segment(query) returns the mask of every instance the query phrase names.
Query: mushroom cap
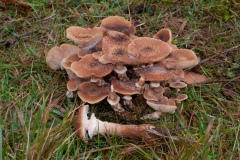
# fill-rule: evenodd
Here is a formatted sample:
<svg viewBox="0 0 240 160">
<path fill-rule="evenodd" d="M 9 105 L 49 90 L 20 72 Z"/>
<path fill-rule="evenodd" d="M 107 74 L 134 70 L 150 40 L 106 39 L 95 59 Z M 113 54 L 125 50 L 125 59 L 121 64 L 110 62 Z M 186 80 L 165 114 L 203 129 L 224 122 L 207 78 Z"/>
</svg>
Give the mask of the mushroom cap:
<svg viewBox="0 0 240 160">
<path fill-rule="evenodd" d="M 83 78 L 92 77 L 96 77 L 100 78 L 105 76 L 112 72 L 113 68 L 114 70 L 114 65 L 109 63 L 110 64 L 103 64 L 101 63 L 90 54 L 86 55 L 79 61 L 75 62 L 74 61 L 71 65 L 71 70 L 79 77 Z"/>
<path fill-rule="evenodd" d="M 207 78 L 205 75 L 192 72 L 188 72 L 187 74 L 185 71 L 184 75 L 184 79 L 183 77 L 182 81 L 188 84 L 192 84 L 201 83 L 207 82 L 208 79 Z"/>
<path fill-rule="evenodd" d="M 132 41 L 128 38 L 119 38 L 119 39 L 108 36 L 105 36 L 103 40 L 103 46 L 102 51 L 105 53 L 100 57 L 99 61 L 104 64 L 109 63 L 111 63 L 119 65 L 124 65 L 136 63 L 136 59 L 129 56 L 128 52 L 127 51 L 127 47 L 131 42 Z"/>
<path fill-rule="evenodd" d="M 92 104 L 93 104 L 97 103 L 101 101 L 108 96 L 109 92 L 110 92 L 110 88 L 109 87 L 104 85 L 105 86 L 99 86 L 95 83 L 89 82 L 84 82 L 80 84 L 79 87 L 78 95 L 82 101 Z"/>
<path fill-rule="evenodd" d="M 64 44 L 60 45 L 60 47 L 56 46 L 52 48 L 51 48 L 46 57 L 46 62 L 49 66 L 50 68 L 54 70 L 62 68 L 61 67 L 61 63 L 63 59 L 69 56 L 74 54 L 78 54 L 80 51 L 81 53 L 81 49 L 76 46 L 75 46 L 68 44 Z"/>
<path fill-rule="evenodd" d="M 158 111 L 164 112 L 165 113 L 169 113 L 173 114 L 177 108 L 177 107 L 173 102 L 175 101 L 170 100 L 166 103 L 165 104 L 161 102 L 157 101 L 155 101 L 147 100 L 146 102 L 149 106 Z"/>
<path fill-rule="evenodd" d="M 107 31 L 110 30 L 121 32 L 127 35 L 132 34 L 136 33 L 135 32 L 135 27 L 128 21 L 124 18 L 119 16 L 110 16 L 102 20 L 100 27 L 102 28 L 105 33 Z"/>
<path fill-rule="evenodd" d="M 136 85 L 135 87 L 135 83 L 139 80 L 135 79 L 131 79 L 133 80 L 126 81 L 116 80 L 112 80 L 111 83 L 113 86 L 115 92 L 125 95 L 129 95 L 140 94 L 139 90 L 138 92 Z"/>
<path fill-rule="evenodd" d="M 172 69 L 183 69 L 190 68 L 196 66 L 199 62 L 198 58 L 194 52 L 190 50 L 186 49 L 177 49 L 173 51 L 163 60 L 162 61 L 166 66 L 167 68 Z"/>
<path fill-rule="evenodd" d="M 110 30 L 109 29 L 106 33 L 106 35 L 112 37 L 112 38 L 121 39 L 129 39 L 129 36 L 121 32 Z"/>
<path fill-rule="evenodd" d="M 88 28 L 84 28 L 77 26 L 70 26 L 72 27 L 67 28 L 66 33 L 66 37 L 71 40 L 80 45 L 80 47 L 82 47 L 88 49 L 92 48 L 96 45 L 102 40 L 103 36 L 103 32 L 101 28 L 100 27 Z"/>
<path fill-rule="evenodd" d="M 171 98 L 171 99 L 176 101 L 177 103 L 181 103 L 181 101 L 183 101 L 187 99 L 189 97 L 185 94 L 176 94 L 172 97 Z"/>
<path fill-rule="evenodd" d="M 179 81 L 175 82 L 169 84 L 170 87 L 178 89 L 187 87 L 187 84 L 183 82 Z"/>
<path fill-rule="evenodd" d="M 93 58 L 98 59 L 99 60 L 101 56 L 103 56 L 104 53 L 101 51 L 96 52 L 92 53 Z"/>
<path fill-rule="evenodd" d="M 84 80 L 83 80 L 79 78 L 73 78 L 75 79 L 70 79 L 67 83 L 67 87 L 68 91 L 76 91 L 77 90 L 79 86 Z"/>
<path fill-rule="evenodd" d="M 166 28 L 159 30 L 153 37 L 153 38 L 162 40 L 163 41 L 169 44 L 171 44 L 172 38 L 172 33 L 170 29 Z"/>
<path fill-rule="evenodd" d="M 155 64 L 154 64 L 151 66 L 150 66 L 143 68 L 137 69 L 136 71 L 140 76 L 145 78 L 145 81 L 162 81 L 170 79 L 172 76 L 173 78 L 173 73 L 169 70 L 167 69 L 165 65 L 164 65 L 160 62 Z"/>
<path fill-rule="evenodd" d="M 71 69 L 71 65 L 72 63 L 80 60 L 82 58 L 79 58 L 78 54 L 72 54 L 74 55 L 70 55 L 61 62 L 61 66 L 66 69 Z"/>
<path fill-rule="evenodd" d="M 87 116 L 89 108 L 89 105 L 82 105 L 79 110 L 77 115 L 76 124 L 77 133 L 80 139 L 85 143 L 89 142 L 88 141 L 88 139 L 87 130 L 86 132 L 88 125 L 88 118 Z"/>
<path fill-rule="evenodd" d="M 163 98 L 164 88 L 160 86 L 158 87 L 153 87 L 155 88 L 150 87 L 146 90 L 144 91 L 143 96 L 146 100 L 159 101 Z"/>
<path fill-rule="evenodd" d="M 138 62 L 141 63 L 149 63 L 158 62 L 168 56 L 171 51 L 171 49 L 170 45 L 165 42 L 162 41 L 157 39 L 146 37 L 142 37 L 132 40 L 132 41 L 128 46 L 128 52 L 132 57 L 136 57 Z"/>
</svg>

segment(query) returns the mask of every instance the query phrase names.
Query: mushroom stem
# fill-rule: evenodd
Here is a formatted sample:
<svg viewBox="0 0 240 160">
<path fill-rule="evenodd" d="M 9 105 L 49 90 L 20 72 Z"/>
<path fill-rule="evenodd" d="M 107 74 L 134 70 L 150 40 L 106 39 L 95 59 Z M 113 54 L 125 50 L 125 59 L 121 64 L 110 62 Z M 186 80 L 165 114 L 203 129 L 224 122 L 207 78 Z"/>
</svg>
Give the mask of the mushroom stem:
<svg viewBox="0 0 240 160">
<path fill-rule="evenodd" d="M 104 135 L 113 135 L 125 137 L 134 138 L 141 138 L 148 139 L 152 137 L 148 134 L 148 131 L 154 129 L 152 128 L 156 128 L 154 126 L 149 124 L 133 125 L 125 125 L 119 124 L 103 121 L 100 120 L 95 117 L 94 113 L 93 113 L 89 121 L 90 124 L 87 126 L 95 125 L 91 127 L 88 127 L 88 133 L 90 137 L 91 138 L 99 133 L 99 134 Z M 92 121 L 93 123 L 93 124 L 91 123 Z"/>
<path fill-rule="evenodd" d="M 117 65 L 114 70 L 118 75 L 118 78 L 121 80 L 125 81 L 129 80 L 129 79 L 126 73 L 127 72 L 127 68 L 126 67 L 121 65 Z"/>
<path fill-rule="evenodd" d="M 93 77 L 92 77 L 90 81 L 97 84 L 98 86 L 102 86 L 107 84 L 105 80 L 101 78 Z"/>
<path fill-rule="evenodd" d="M 159 87 L 160 85 L 160 83 L 158 82 L 153 81 L 151 82 L 150 83 L 150 87 L 155 88 Z"/>
<path fill-rule="evenodd" d="M 136 83 L 135 82 L 135 86 L 136 86 L 138 91 L 141 93 L 143 92 L 145 83 L 145 78 L 144 77 L 140 77 L 139 81 Z"/>
<path fill-rule="evenodd" d="M 109 94 L 107 100 L 108 102 L 116 113 L 120 116 L 126 119 L 133 119 L 137 116 L 127 111 L 123 108 L 122 107 L 120 103 L 119 104 L 120 98 L 116 93 L 116 92 L 113 91 L 113 88 L 112 90 Z"/>
<path fill-rule="evenodd" d="M 135 112 L 139 112 L 138 107 L 137 109 L 136 105 L 133 104 L 132 100 L 132 96 L 125 96 L 123 97 L 124 101 L 124 105 L 127 105 L 131 110 Z"/>
</svg>

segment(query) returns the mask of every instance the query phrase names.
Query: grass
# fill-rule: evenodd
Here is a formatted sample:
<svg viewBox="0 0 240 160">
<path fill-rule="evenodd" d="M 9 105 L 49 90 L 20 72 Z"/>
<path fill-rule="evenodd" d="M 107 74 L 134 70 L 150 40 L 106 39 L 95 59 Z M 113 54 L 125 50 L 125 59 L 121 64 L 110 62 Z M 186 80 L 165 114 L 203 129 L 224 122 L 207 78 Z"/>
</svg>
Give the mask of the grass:
<svg viewBox="0 0 240 160">
<path fill-rule="evenodd" d="M 4 20 L 0 22 L 0 79 L 1 83 L 0 94 L 0 159 L 116 159 L 240 159 L 240 146 L 239 135 L 240 125 L 239 121 L 240 101 L 240 86 L 239 82 L 240 60 L 239 44 L 240 40 L 240 18 L 239 3 L 233 0 L 185 1 L 166 0 L 162 1 L 154 0 L 148 1 L 144 0 L 138 1 L 107 1 L 87 0 L 77 1 L 69 0 L 60 2 L 56 1 L 51 4 L 48 0 L 43 1 L 33 0 L 28 2 L 32 9 L 27 10 L 15 5 L 0 3 L 0 17 Z M 169 27 L 173 33 L 173 43 L 182 48 L 193 49 L 202 60 L 217 55 L 204 63 L 192 69 L 209 77 L 217 82 L 196 86 L 190 86 L 184 91 L 190 98 L 178 106 L 177 112 L 173 115 L 165 115 L 156 121 L 145 121 L 159 127 L 164 127 L 172 134 L 183 137 L 184 141 L 180 142 L 162 139 L 157 139 L 151 142 L 131 139 L 106 136 L 97 136 L 84 145 L 78 138 L 73 130 L 74 116 L 80 102 L 78 98 L 69 99 L 65 96 L 67 76 L 64 71 L 53 71 L 45 64 L 45 56 L 51 47 L 65 43 L 71 43 L 65 36 L 65 29 L 72 25 L 87 27 L 98 26 L 102 19 L 111 15 L 119 15 L 131 20 L 137 28 L 137 36 L 153 36 L 160 28 Z M 90 107 L 90 113 L 94 112 L 99 119 L 127 124 L 141 122 L 129 122 L 116 116 L 109 106 L 105 104 Z M 4 45 L 5 40 L 18 36 L 17 42 L 11 45 Z M 33 33 L 25 36 L 22 35 L 33 31 Z"/>
</svg>

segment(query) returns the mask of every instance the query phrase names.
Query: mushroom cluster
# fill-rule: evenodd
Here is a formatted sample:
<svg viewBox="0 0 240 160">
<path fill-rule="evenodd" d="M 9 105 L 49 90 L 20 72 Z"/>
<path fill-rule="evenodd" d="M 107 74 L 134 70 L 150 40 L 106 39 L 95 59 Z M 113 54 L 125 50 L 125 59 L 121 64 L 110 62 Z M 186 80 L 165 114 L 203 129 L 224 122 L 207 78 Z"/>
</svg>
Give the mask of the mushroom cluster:
<svg viewBox="0 0 240 160">
<path fill-rule="evenodd" d="M 136 30 L 134 26 L 128 21 L 122 17 L 116 16 L 111 16 L 102 20 L 100 27 L 88 28 L 84 28 L 77 26 L 71 26 L 66 31 L 66 37 L 74 42 L 78 44 L 78 46 L 68 44 L 64 44 L 52 48 L 48 53 L 46 57 L 46 63 L 53 69 L 65 69 L 68 75 L 69 79 L 67 83 L 67 97 L 73 97 L 75 91 L 84 103 L 95 104 L 107 99 L 107 101 L 118 115 L 126 119 L 133 119 L 137 118 L 146 119 L 158 119 L 162 113 L 168 113 L 173 114 L 177 108 L 176 104 L 188 98 L 186 94 L 179 94 L 180 89 L 185 87 L 189 84 L 200 83 L 206 81 L 206 76 L 191 72 L 187 72 L 186 69 L 190 69 L 199 63 L 199 59 L 193 51 L 186 49 L 179 49 L 176 45 L 172 44 L 172 32 L 168 29 L 162 29 L 156 33 L 153 37 L 138 37 L 134 34 Z M 139 108 L 133 103 L 132 99 L 141 96 L 154 111 L 143 116 L 139 116 Z M 129 107 L 127 111 L 122 105 Z"/>
</svg>

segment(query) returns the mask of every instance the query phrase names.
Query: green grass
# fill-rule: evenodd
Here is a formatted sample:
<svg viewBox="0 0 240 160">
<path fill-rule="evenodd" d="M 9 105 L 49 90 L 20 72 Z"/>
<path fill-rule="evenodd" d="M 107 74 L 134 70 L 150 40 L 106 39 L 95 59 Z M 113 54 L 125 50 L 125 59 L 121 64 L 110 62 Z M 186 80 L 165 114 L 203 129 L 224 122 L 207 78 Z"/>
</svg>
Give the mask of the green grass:
<svg viewBox="0 0 240 160">
<path fill-rule="evenodd" d="M 240 125 L 239 121 L 240 101 L 240 71 L 240 53 L 239 49 L 240 35 L 240 4 L 236 1 L 221 0 L 197 1 L 152 0 L 130 1 L 105 1 L 90 0 L 76 1 L 72 0 L 62 1 L 55 1 L 52 5 L 49 0 L 42 1 L 35 0 L 28 1 L 32 9 L 28 11 L 15 5 L 0 3 L 0 17 L 4 20 L 0 22 L 0 115 L 0 159 L 119 159 L 240 159 L 240 146 L 239 135 Z M 173 43 L 182 48 L 192 49 L 203 60 L 216 54 L 221 53 L 217 56 L 194 68 L 193 71 L 204 74 L 208 77 L 219 82 L 195 86 L 190 86 L 183 91 L 189 96 L 188 100 L 179 105 L 176 113 L 172 115 L 165 115 L 156 121 L 145 121 L 158 127 L 164 127 L 172 134 L 183 138 L 184 140 L 180 142 L 162 139 L 157 139 L 151 142 L 110 136 L 96 136 L 85 145 L 81 142 L 74 131 L 74 116 L 81 101 L 76 97 L 69 100 L 65 95 L 67 77 L 65 71 L 52 71 L 45 62 L 45 56 L 52 47 L 64 43 L 72 43 L 65 36 L 65 29 L 72 25 L 87 27 L 99 26 L 100 20 L 111 15 L 117 15 L 122 16 L 129 20 L 137 27 L 137 36 L 153 36 L 160 28 L 169 27 L 173 33 Z M 127 124 L 140 122 L 129 122 L 116 116 L 110 106 L 105 104 L 94 105 L 90 108 L 90 112 L 95 114 L 98 119 Z M 5 47 L 4 41 L 15 36 L 20 37 L 16 44 Z M 23 38 L 20 36 L 31 31 L 37 31 Z M 128 4 L 131 11 L 129 15 Z"/>
</svg>

